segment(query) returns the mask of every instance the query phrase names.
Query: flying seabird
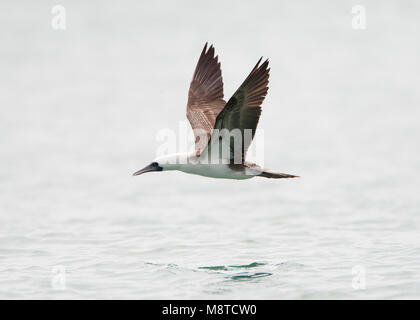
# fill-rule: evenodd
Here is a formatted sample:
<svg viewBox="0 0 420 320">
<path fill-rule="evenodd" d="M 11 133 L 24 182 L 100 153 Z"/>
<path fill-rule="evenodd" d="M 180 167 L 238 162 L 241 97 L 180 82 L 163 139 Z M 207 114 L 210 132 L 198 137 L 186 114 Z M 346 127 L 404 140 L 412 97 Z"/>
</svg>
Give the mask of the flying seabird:
<svg viewBox="0 0 420 320">
<path fill-rule="evenodd" d="M 199 59 L 189 88 L 187 108 L 187 117 L 194 132 L 195 140 L 195 151 L 191 153 L 179 153 L 161 156 L 157 158 L 149 165 L 133 174 L 135 176 L 145 173 L 172 170 L 209 177 L 231 179 L 248 179 L 257 176 L 268 178 L 294 178 L 298 176 L 288 174 L 272 172 L 245 160 L 245 155 L 254 136 L 261 112 L 261 105 L 268 91 L 269 74 L 268 59 L 261 64 L 261 57 L 249 75 L 227 103 L 223 100 L 223 83 L 220 65 L 212 44 L 208 49 L 206 42 Z"/>
</svg>

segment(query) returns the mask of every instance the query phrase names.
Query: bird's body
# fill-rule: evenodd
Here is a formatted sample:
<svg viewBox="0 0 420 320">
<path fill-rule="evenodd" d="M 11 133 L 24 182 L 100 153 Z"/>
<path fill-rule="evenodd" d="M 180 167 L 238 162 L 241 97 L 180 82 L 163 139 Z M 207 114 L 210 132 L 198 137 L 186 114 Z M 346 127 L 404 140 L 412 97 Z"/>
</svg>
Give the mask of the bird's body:
<svg viewBox="0 0 420 320">
<path fill-rule="evenodd" d="M 261 173 L 261 172 L 253 168 L 242 165 L 235 165 L 220 163 L 211 163 L 208 158 L 202 156 L 198 156 L 194 153 L 179 153 L 170 155 L 159 157 L 154 161 L 158 162 L 165 170 L 176 170 L 191 174 L 215 178 L 230 179 L 240 180 L 249 179 Z"/>
<path fill-rule="evenodd" d="M 287 174 L 271 172 L 245 160 L 245 156 L 254 136 L 261 112 L 261 105 L 268 90 L 269 69 L 267 60 L 260 65 L 260 59 L 247 78 L 227 103 L 223 99 L 223 84 L 218 56 L 214 57 L 214 49 L 212 45 L 207 51 L 207 42 L 200 57 L 191 82 L 188 96 L 187 115 L 195 135 L 195 151 L 191 153 L 179 153 L 162 156 L 157 158 L 148 166 L 132 174 L 139 175 L 146 172 L 176 170 L 192 174 L 209 177 L 240 180 L 252 178 L 256 176 L 271 178 L 292 178 L 297 176 Z"/>
</svg>

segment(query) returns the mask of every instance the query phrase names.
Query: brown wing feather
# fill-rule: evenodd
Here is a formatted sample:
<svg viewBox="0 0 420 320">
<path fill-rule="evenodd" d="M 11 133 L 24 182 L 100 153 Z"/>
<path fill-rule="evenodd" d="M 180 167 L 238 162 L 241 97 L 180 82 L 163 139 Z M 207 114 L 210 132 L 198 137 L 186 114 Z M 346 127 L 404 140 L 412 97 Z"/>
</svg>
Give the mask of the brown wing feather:
<svg viewBox="0 0 420 320">
<path fill-rule="evenodd" d="M 261 64 L 262 57 L 236 92 L 229 100 L 224 108 L 217 117 L 216 121 L 215 128 L 220 129 L 227 129 L 231 131 L 234 129 L 240 129 L 242 136 L 242 146 L 241 155 L 242 161 L 244 161 L 245 155 L 254 136 L 261 112 L 261 105 L 268 91 L 269 73 L 268 60 Z M 231 141 L 231 158 L 234 159 L 233 150 L 236 154 L 239 150 L 234 150 L 234 145 Z M 246 129 L 251 130 L 251 135 L 244 134 Z"/>
<path fill-rule="evenodd" d="M 214 47 L 211 45 L 207 51 L 207 43 L 206 43 L 201 54 L 198 62 L 191 82 L 188 96 L 187 113 L 187 117 L 194 131 L 195 139 L 195 147 L 198 154 L 206 147 L 211 135 L 212 130 L 215 124 L 216 118 L 226 103 L 223 99 L 223 82 L 220 65 L 219 58 L 214 56 Z"/>
</svg>

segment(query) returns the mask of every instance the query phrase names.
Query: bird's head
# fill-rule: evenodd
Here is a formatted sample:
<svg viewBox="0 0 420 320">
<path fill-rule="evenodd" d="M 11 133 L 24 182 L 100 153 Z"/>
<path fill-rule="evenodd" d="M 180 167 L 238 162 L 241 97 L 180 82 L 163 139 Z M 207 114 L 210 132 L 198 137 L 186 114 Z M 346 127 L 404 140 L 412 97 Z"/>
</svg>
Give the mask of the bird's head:
<svg viewBox="0 0 420 320">
<path fill-rule="evenodd" d="M 159 163 L 154 161 L 150 164 L 142 169 L 135 172 L 131 175 L 136 176 L 141 175 L 141 174 L 149 172 L 156 172 L 163 171 L 163 167 L 159 165 Z"/>
<path fill-rule="evenodd" d="M 157 158 L 151 163 L 149 165 L 142 169 L 133 173 L 133 176 L 141 175 L 141 174 L 149 172 L 157 172 L 169 170 L 175 170 L 179 169 L 179 166 L 187 161 L 188 161 L 188 155 L 186 154 L 170 154 L 172 155 L 167 155 L 161 156 Z"/>
</svg>

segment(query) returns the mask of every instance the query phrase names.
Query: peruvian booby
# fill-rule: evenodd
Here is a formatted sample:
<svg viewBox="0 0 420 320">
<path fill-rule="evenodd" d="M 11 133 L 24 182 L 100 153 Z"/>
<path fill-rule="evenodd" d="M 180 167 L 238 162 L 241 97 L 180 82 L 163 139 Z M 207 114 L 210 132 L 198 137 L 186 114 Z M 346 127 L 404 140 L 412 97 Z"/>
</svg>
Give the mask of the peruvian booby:
<svg viewBox="0 0 420 320">
<path fill-rule="evenodd" d="M 231 179 L 248 179 L 256 176 L 268 178 L 295 178 L 295 175 L 274 172 L 264 169 L 257 165 L 246 161 L 245 156 L 254 136 L 261 112 L 261 105 L 268 91 L 269 74 L 268 59 L 261 64 L 262 57 L 257 63 L 240 87 L 226 103 L 223 97 L 223 82 L 221 72 L 220 63 L 212 45 L 208 49 L 206 42 L 199 59 L 189 88 L 187 108 L 187 117 L 194 132 L 195 140 L 195 151 L 191 153 L 179 153 L 161 156 L 157 158 L 149 165 L 133 174 L 135 176 L 145 173 L 172 170 L 209 177 Z"/>
</svg>

